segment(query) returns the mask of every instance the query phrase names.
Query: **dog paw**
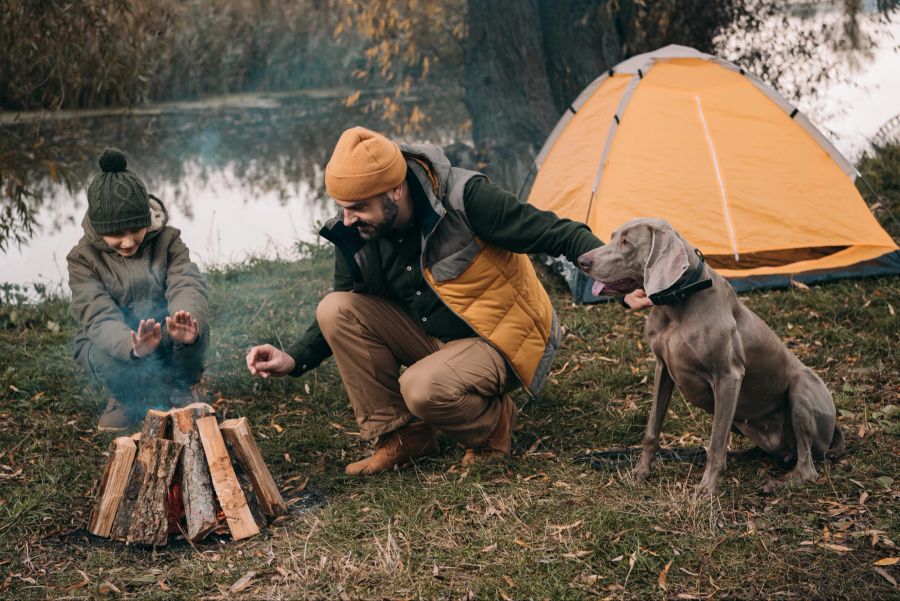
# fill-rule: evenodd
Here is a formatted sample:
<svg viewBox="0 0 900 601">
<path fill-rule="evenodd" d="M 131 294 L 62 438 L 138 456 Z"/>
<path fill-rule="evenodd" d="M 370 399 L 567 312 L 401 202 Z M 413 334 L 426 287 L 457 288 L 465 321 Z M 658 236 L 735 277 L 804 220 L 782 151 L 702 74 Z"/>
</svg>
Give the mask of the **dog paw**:
<svg viewBox="0 0 900 601">
<path fill-rule="evenodd" d="M 695 496 L 699 497 L 706 496 L 714 496 L 717 489 L 717 484 L 716 479 L 704 476 L 700 483 L 695 490 Z"/>
<path fill-rule="evenodd" d="M 638 464 L 637 466 L 632 469 L 632 474 L 636 480 L 642 482 L 648 479 L 650 474 L 650 467 L 642 464 Z"/>
</svg>

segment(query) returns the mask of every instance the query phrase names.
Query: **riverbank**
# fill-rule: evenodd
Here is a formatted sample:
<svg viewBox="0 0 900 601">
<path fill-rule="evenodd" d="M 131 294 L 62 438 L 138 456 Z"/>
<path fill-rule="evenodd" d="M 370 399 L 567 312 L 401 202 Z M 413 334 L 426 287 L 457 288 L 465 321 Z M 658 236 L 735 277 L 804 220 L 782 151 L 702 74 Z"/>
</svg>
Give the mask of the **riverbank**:
<svg viewBox="0 0 900 601">
<path fill-rule="evenodd" d="M 461 469 L 461 449 L 444 439 L 442 457 L 366 481 L 345 478 L 342 466 L 368 453 L 359 437 L 333 360 L 300 379 L 260 381 L 249 378 L 242 355 L 253 342 L 290 343 L 304 330 L 319 297 L 330 285 L 330 254 L 307 246 L 305 258 L 294 262 L 252 261 L 210 273 L 213 335 L 205 384 L 221 417 L 248 416 L 267 462 L 295 512 L 262 535 L 239 543 L 208 541 L 194 547 L 181 543 L 156 551 L 121 547 L 84 536 L 93 485 L 102 468 L 111 436 L 93 430 L 104 400 L 98 388 L 78 372 L 69 355 L 75 324 L 65 299 L 51 298 L 34 305 L 0 305 L 0 354 L 6 358 L 0 380 L 0 595 L 18 599 L 92 597 L 111 591 L 124 598 L 468 598 L 737 598 L 786 597 L 872 599 L 895 595 L 899 567 L 875 563 L 898 555 L 900 479 L 898 320 L 900 279 L 873 279 L 742 295 L 746 303 L 765 319 L 799 357 L 822 376 L 834 394 L 850 452 L 835 466 L 818 465 L 820 480 L 774 497 L 762 496 L 755 488 L 766 476 L 786 471 L 770 459 L 732 459 L 717 499 L 696 501 L 691 494 L 703 470 L 686 463 L 663 463 L 647 483 L 636 483 L 625 469 L 594 470 L 576 460 L 584 451 L 639 445 L 651 397 L 653 360 L 641 336 L 645 313 L 629 313 L 617 305 L 574 306 L 559 280 L 542 273 L 566 330 L 563 348 L 541 401 L 527 406 L 521 393 L 514 398 L 524 407 L 510 467 Z M 663 445 L 697 447 L 707 442 L 709 418 L 676 396 L 664 430 Z M 228 589 L 249 572 L 255 572 L 245 589 L 231 595 Z"/>
</svg>

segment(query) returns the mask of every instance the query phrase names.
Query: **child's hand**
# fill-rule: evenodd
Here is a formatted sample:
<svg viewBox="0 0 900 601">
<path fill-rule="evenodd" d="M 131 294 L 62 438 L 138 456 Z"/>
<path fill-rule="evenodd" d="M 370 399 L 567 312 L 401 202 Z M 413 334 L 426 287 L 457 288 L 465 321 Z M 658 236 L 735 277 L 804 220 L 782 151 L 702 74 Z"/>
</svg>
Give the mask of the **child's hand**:
<svg viewBox="0 0 900 601">
<path fill-rule="evenodd" d="M 159 346 L 161 339 L 161 324 L 156 323 L 154 319 L 140 320 L 137 332 L 131 330 L 131 337 L 133 353 L 136 357 L 141 358 L 145 357 L 153 353 Z"/>
<path fill-rule="evenodd" d="M 194 343 L 199 335 L 199 325 L 196 319 L 193 319 L 191 315 L 188 311 L 177 311 L 174 316 L 166 317 L 167 330 L 169 335 L 173 342 L 188 345 Z"/>
</svg>

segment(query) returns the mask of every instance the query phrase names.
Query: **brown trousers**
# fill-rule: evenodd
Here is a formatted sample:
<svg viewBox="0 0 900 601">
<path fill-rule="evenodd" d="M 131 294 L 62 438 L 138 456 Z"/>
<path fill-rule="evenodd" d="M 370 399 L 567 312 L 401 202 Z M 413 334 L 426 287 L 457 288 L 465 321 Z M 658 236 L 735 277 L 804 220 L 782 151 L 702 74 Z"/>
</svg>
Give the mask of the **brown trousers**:
<svg viewBox="0 0 900 601">
<path fill-rule="evenodd" d="M 317 306 L 317 320 L 323 334 L 333 352 L 363 439 L 368 440 L 400 428 L 415 418 L 421 419 L 468 448 L 484 443 L 499 421 L 499 398 L 515 380 L 500 353 L 482 338 L 465 338 L 445 343 L 426 334 L 397 304 L 378 296 L 348 292 L 331 292 Z M 407 368 L 401 375 L 401 365 Z"/>
</svg>

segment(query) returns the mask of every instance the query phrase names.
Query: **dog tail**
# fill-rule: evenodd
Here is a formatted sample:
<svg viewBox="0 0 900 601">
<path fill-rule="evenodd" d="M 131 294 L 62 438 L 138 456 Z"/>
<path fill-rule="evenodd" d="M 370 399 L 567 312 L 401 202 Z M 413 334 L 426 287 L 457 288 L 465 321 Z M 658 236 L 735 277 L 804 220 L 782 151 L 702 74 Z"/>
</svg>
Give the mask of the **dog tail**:
<svg viewBox="0 0 900 601">
<path fill-rule="evenodd" d="M 838 424 L 835 424 L 832 438 L 829 449 L 825 454 L 826 458 L 833 461 L 837 459 L 845 453 L 845 440 L 841 430 Z"/>
</svg>

